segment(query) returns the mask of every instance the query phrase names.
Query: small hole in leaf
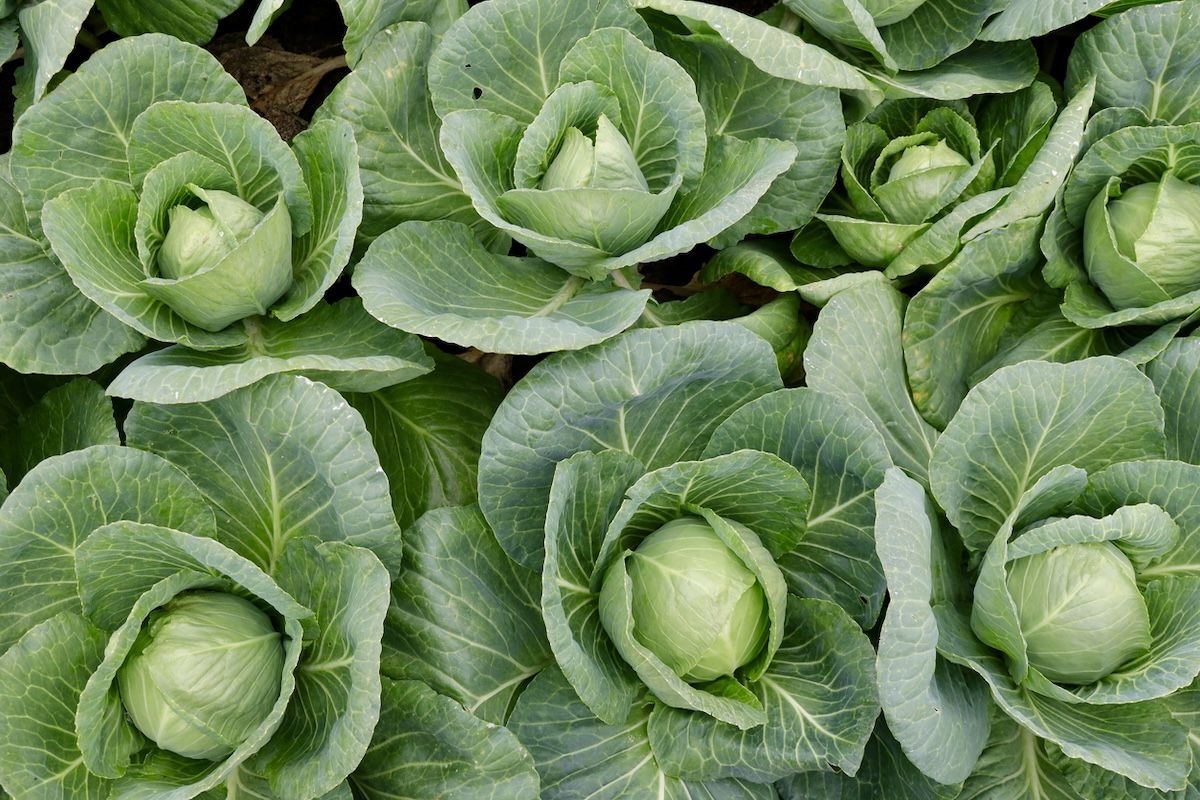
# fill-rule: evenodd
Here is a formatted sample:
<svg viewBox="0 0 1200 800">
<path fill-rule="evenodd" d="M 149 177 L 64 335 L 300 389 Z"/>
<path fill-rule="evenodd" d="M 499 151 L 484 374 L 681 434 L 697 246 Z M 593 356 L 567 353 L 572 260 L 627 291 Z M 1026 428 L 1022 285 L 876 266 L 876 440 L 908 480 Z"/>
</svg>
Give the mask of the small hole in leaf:
<svg viewBox="0 0 1200 800">
<path fill-rule="evenodd" d="M 475 87 L 473 90 L 473 97 L 477 100 L 481 98 L 483 92 L 480 87 Z"/>
<path fill-rule="evenodd" d="M 469 69 L 473 66 L 471 65 L 473 64 L 467 63 L 464 66 L 464 68 Z"/>
</svg>

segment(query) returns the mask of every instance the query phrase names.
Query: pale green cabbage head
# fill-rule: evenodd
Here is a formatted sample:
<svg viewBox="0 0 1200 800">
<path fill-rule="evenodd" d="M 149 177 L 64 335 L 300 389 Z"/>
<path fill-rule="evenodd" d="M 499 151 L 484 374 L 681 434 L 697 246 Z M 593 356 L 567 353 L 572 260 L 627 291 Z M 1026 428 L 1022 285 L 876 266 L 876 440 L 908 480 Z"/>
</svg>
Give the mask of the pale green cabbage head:
<svg viewBox="0 0 1200 800">
<path fill-rule="evenodd" d="M 264 313 L 292 286 L 292 223 L 281 196 L 275 207 L 266 213 L 232 193 L 188 184 L 186 188 L 192 197 L 167 209 L 168 228 L 154 260 L 158 275 L 141 282 L 142 289 L 171 307 L 179 316 L 206 330 L 217 331 L 244 317 Z"/>
<path fill-rule="evenodd" d="M 769 620 L 764 592 L 754 575 L 704 519 L 688 517 L 670 521 L 644 539 L 624 565 L 631 581 L 634 636 L 686 681 L 701 682 L 731 674 L 756 656 L 766 641 Z M 602 593 L 618 591 L 623 588 L 611 569 L 606 576 Z"/>
<path fill-rule="evenodd" d="M 1146 604 L 1137 586 L 1134 568 L 1127 556 L 1109 541 L 1065 545 L 1015 560 L 1008 567 L 1007 584 L 1017 610 L 1021 630 L 1026 642 L 1029 664 L 1052 681 L 1067 684 L 1088 684 L 1103 678 L 1134 657 L 1145 653 L 1151 645 L 1151 629 Z"/>
<path fill-rule="evenodd" d="M 1200 288 L 1200 186 L 1181 180 L 1167 171 L 1158 182 L 1136 184 L 1122 191 L 1118 177 L 1111 179 L 1107 190 L 1098 193 L 1088 206 L 1083 227 L 1083 258 L 1089 279 L 1117 310 L 1146 307 L 1176 298 Z"/>
<path fill-rule="evenodd" d="M 219 760 L 231 754 L 267 717 L 279 697 L 284 661 L 282 638 L 268 615 L 248 601 L 229 593 L 205 591 L 181 594 L 150 615 L 127 659 L 118 670 L 117 679 L 124 708 L 136 727 L 159 747 L 191 758 Z"/>
</svg>

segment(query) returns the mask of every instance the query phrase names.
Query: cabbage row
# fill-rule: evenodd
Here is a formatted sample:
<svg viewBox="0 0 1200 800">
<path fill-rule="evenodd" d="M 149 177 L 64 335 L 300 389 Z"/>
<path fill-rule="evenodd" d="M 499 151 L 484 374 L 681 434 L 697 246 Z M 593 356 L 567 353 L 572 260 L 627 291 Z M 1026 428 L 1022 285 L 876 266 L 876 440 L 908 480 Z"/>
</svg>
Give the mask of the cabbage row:
<svg viewBox="0 0 1200 800">
<path fill-rule="evenodd" d="M 252 46 L 299 11 L 278 0 L 135 3 L 124 0 L 0 0 L 0 49 L 15 119 L 0 170 L 0 800 L 602 800 L 620 798 L 740 800 L 1189 800 L 1200 796 L 1200 14 L 1200 1 L 770 0 L 430 0 L 326 3 L 341 50 L 296 80 L 332 75 L 293 131 L 277 123 L 213 53 L 232 29 Z"/>
</svg>

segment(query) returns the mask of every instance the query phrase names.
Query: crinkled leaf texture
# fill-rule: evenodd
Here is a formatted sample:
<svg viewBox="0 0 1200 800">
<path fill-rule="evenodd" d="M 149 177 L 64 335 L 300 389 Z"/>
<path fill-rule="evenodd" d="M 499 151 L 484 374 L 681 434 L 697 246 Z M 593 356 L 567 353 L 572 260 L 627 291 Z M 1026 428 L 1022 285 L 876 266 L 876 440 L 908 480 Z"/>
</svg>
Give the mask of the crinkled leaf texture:
<svg viewBox="0 0 1200 800">
<path fill-rule="evenodd" d="M 303 316 L 287 323 L 268 317 L 243 320 L 247 340 L 232 347 L 216 350 L 193 350 L 178 344 L 145 355 L 130 363 L 106 388 L 109 395 L 162 404 L 206 402 L 274 374 L 299 374 L 343 392 L 371 392 L 426 374 L 433 366 L 417 338 L 381 324 L 364 312 L 358 299 L 349 298 L 332 305 L 323 304 Z"/>
<path fill-rule="evenodd" d="M 420 681 L 393 681 L 384 677 L 381 701 L 382 710 L 372 743 L 349 781 L 358 796 L 370 800 L 384 800 L 400 796 L 423 800 L 438 800 L 447 796 L 467 800 L 538 800 L 540 781 L 531 756 L 507 729 L 486 723 L 468 713 L 452 699 L 438 694 Z"/>
<path fill-rule="evenodd" d="M 36 403 L 23 410 L 16 418 L 9 434 L 11 447 L 0 455 L 0 463 L 8 480 L 15 485 L 38 464 L 47 458 L 96 445 L 120 445 L 120 438 L 115 423 L 112 401 L 103 395 L 103 389 L 91 379 L 79 378 L 47 391 Z"/>
<path fill-rule="evenodd" d="M 496 255 L 487 251 L 463 224 L 442 220 L 433 222 L 406 221 L 377 238 L 356 267 L 353 280 L 370 313 L 395 328 L 490 352 L 531 354 L 577 349 L 602 341 L 634 325 L 651 293 L 619 288 L 608 281 L 593 284 L 538 258 Z"/>
<path fill-rule="evenodd" d="M 583 2 L 546 4 L 503 2 L 473 9 L 452 26 L 430 63 L 430 88 L 434 107 L 442 118 L 440 144 L 479 214 L 542 258 L 580 277 L 599 279 L 611 270 L 675 255 L 717 235 L 751 211 L 776 177 L 793 166 L 797 150 L 790 142 L 773 139 L 742 140 L 719 135 L 706 142 L 705 119 L 693 81 L 677 63 L 650 48 L 644 21 L 619 3 L 598 10 Z M 590 81 L 618 98 L 621 119 L 613 121 L 629 143 L 648 184 L 647 191 L 593 187 L 545 190 L 526 180 L 520 154 L 543 132 L 542 115 L 563 103 L 561 92 Z M 528 30 L 536 44 L 534 53 L 508 56 L 520 30 Z M 556 125 L 550 143 L 560 142 L 563 129 Z M 540 179 L 548 163 L 545 159 L 534 177 Z M 598 15 L 613 17 L 605 28 Z"/>
<path fill-rule="evenodd" d="M 695 322 L 670 328 L 630 331 L 586 350 L 554 354 L 540 363 L 506 396 L 484 437 L 480 465 L 480 506 L 506 552 L 527 566 L 536 567 L 542 562 L 546 507 L 556 464 L 581 450 L 627 452 L 650 469 L 698 457 L 717 426 L 738 406 L 781 386 L 776 359 L 767 343 L 735 323 Z"/>
<path fill-rule="evenodd" d="M 298 376 L 275 375 L 206 403 L 162 405 L 136 404 L 125 426 L 130 445 L 157 453 L 185 472 L 203 494 L 217 515 L 217 539 L 273 575 L 290 539 L 313 535 L 327 541 L 343 541 L 374 550 L 393 573 L 398 569 L 400 531 L 393 514 L 387 480 L 360 415 L 349 411 L 345 400 L 333 390 Z"/>
<path fill-rule="evenodd" d="M 539 611 L 538 574 L 513 562 L 500 547 L 476 506 L 456 506 L 431 510 L 406 530 L 404 571 L 394 585 L 385 633 L 383 670 L 388 675 L 425 681 L 443 694 L 453 698 L 477 718 L 502 725 L 527 681 L 553 662 Z"/>
<path fill-rule="evenodd" d="M 392 504 L 398 524 L 404 530 L 429 509 L 474 503 L 477 499 L 478 465 L 482 437 L 504 394 L 498 381 L 478 367 L 429 347 L 426 352 L 434 357 L 435 369 L 431 373 L 370 393 L 347 392 L 346 399 L 362 416 L 390 485 Z"/>
</svg>

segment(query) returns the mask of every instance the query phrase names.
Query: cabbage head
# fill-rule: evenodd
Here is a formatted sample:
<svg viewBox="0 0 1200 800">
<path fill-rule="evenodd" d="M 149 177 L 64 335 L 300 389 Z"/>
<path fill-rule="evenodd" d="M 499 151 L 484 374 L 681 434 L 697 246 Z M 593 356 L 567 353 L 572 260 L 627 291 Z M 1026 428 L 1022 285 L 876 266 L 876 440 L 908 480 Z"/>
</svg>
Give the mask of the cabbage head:
<svg viewBox="0 0 1200 800">
<path fill-rule="evenodd" d="M 188 757 L 216 760 L 226 757 L 248 738 L 269 713 L 278 697 L 284 662 L 282 637 L 270 616 L 246 600 L 230 593 L 202 591 L 179 594 L 148 616 L 128 656 L 118 670 L 117 680 L 123 705 L 135 727 L 159 747 Z"/>
<path fill-rule="evenodd" d="M 752 569 L 721 538 L 720 533 L 701 518 L 682 517 L 666 523 L 610 567 L 602 582 L 600 618 L 619 648 L 626 617 L 633 617 L 633 637 L 688 682 L 702 682 L 730 676 L 757 656 L 766 642 L 770 618 L 764 588 Z M 758 537 L 738 524 L 743 541 L 754 542 Z"/>
</svg>

